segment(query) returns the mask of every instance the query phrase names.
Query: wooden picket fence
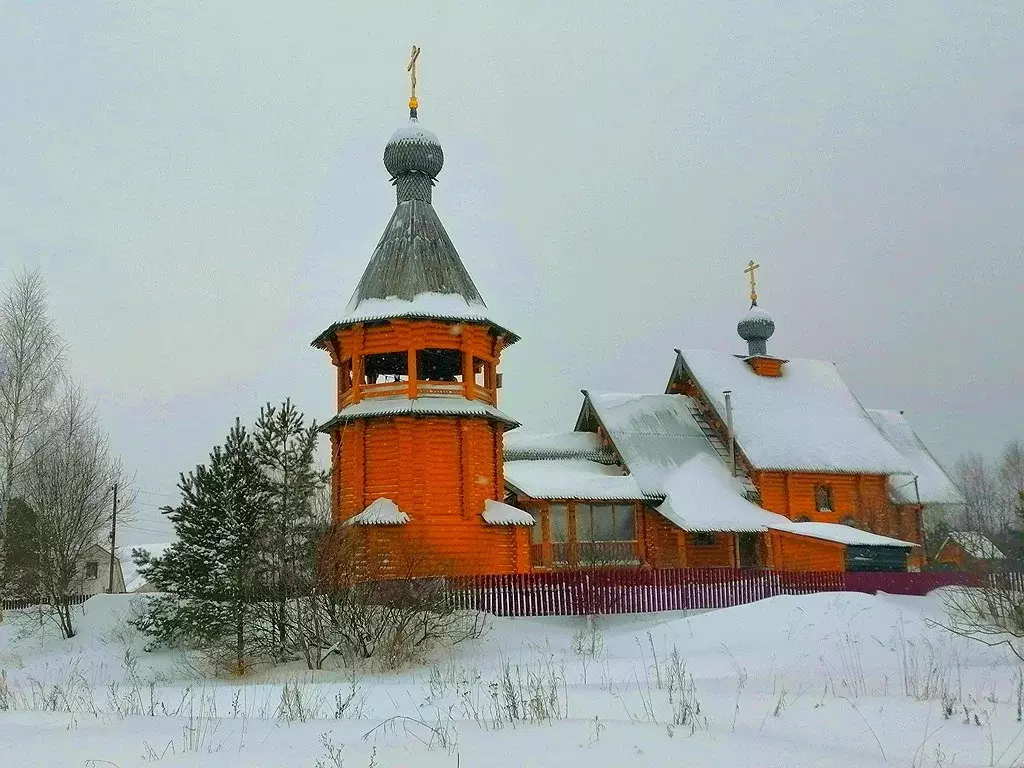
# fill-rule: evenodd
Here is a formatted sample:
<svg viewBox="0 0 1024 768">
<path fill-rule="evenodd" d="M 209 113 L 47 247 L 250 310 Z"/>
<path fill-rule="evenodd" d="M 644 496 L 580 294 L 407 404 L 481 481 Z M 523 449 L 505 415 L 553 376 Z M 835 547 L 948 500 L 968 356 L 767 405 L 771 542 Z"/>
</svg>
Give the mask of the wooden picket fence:
<svg viewBox="0 0 1024 768">
<path fill-rule="evenodd" d="M 663 611 L 713 609 L 735 606 L 775 596 L 847 591 L 909 595 L 923 595 L 940 587 L 991 584 L 1024 591 L 1024 573 L 983 574 L 962 572 L 885 573 L 881 572 L 796 572 L 713 568 L 667 569 L 621 569 L 611 569 L 458 577 L 445 581 L 450 596 L 456 607 L 483 611 L 501 616 L 599 615 Z"/>
<path fill-rule="evenodd" d="M 10 598 L 8 599 L 0 600 L 0 610 L 24 610 L 35 607 L 41 604 L 39 598 Z M 69 597 L 69 605 L 80 605 L 86 602 L 92 595 L 83 595 L 73 595 Z"/>
</svg>

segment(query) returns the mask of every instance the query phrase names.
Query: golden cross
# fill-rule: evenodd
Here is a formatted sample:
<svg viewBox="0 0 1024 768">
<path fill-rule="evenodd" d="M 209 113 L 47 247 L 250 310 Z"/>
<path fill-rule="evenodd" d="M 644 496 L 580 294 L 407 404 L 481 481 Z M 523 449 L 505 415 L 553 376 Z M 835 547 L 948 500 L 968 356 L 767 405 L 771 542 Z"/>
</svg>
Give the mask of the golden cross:
<svg viewBox="0 0 1024 768">
<path fill-rule="evenodd" d="M 753 260 L 750 260 L 748 266 L 744 269 L 744 273 L 750 274 L 749 275 L 751 290 L 750 296 L 752 305 L 756 305 L 757 300 L 756 285 L 755 270 L 760 268 L 760 264 L 756 264 Z"/>
<path fill-rule="evenodd" d="M 411 76 L 411 94 L 408 107 L 412 110 L 416 110 L 418 106 L 418 101 L 416 95 L 416 87 L 417 83 L 416 68 L 418 57 L 420 53 L 420 48 L 414 45 L 411 50 L 410 59 L 407 69 Z"/>
</svg>

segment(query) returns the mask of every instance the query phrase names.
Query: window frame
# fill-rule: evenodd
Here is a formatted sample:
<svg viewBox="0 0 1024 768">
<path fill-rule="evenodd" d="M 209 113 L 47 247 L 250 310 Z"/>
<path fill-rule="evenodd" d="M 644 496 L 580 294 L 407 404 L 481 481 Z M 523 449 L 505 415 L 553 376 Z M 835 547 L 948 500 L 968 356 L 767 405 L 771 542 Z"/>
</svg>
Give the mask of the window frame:
<svg viewBox="0 0 1024 768">
<path fill-rule="evenodd" d="M 835 508 L 834 493 L 831 485 L 826 483 L 819 483 L 815 485 L 814 494 L 815 508 L 818 513 L 835 513 Z"/>
<path fill-rule="evenodd" d="M 85 580 L 94 580 L 99 578 L 99 561 L 86 561 L 85 568 Z"/>
</svg>

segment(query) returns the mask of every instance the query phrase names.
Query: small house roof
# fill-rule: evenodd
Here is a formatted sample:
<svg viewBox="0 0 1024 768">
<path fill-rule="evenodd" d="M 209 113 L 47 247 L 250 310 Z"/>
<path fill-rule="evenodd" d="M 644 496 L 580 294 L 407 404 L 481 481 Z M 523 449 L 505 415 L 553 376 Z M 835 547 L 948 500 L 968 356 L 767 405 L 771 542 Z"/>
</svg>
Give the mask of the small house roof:
<svg viewBox="0 0 1024 768">
<path fill-rule="evenodd" d="M 794 359 L 785 364 L 779 377 L 760 376 L 741 358 L 729 354 L 700 350 L 687 350 L 678 352 L 678 363 L 689 372 L 724 424 L 726 420 L 725 391 L 731 391 L 734 432 L 738 446 L 754 467 L 763 470 L 880 474 L 896 474 L 909 472 L 909 464 L 879 431 L 867 413 L 840 377 L 834 364 L 826 361 Z"/>
<path fill-rule="evenodd" d="M 696 422 L 689 409 L 692 401 L 683 395 L 613 393 L 585 393 L 584 410 L 577 425 L 580 429 L 588 407 L 593 411 L 632 476 L 648 498 L 661 499 L 666 496 L 666 481 L 674 472 L 696 456 L 703 455 L 720 461 L 713 447 Z"/>
<path fill-rule="evenodd" d="M 918 502 L 918 493 L 922 504 L 949 505 L 962 505 L 964 500 L 961 494 L 940 464 L 927 449 L 902 412 L 894 410 L 880 410 L 868 409 L 867 412 L 875 425 L 892 446 L 900 453 L 907 464 L 911 475 L 898 475 L 890 478 L 890 493 L 898 503 L 913 504 Z M 915 475 L 918 481 L 916 491 L 914 483 Z"/>
<path fill-rule="evenodd" d="M 788 522 L 773 524 L 772 529 L 794 534 L 830 541 L 849 546 L 881 546 L 910 548 L 920 546 L 914 543 L 883 536 L 842 524 L 818 522 Z"/>
<path fill-rule="evenodd" d="M 953 531 L 948 534 L 947 540 L 943 544 L 943 549 L 950 540 L 958 545 L 971 557 L 981 560 L 1000 560 L 1005 559 L 1005 555 L 988 537 L 981 533 L 969 531 Z"/>
<path fill-rule="evenodd" d="M 134 561 L 134 552 L 140 550 L 147 551 L 152 558 L 161 557 L 172 544 L 166 543 L 127 545 L 117 547 L 116 557 L 120 564 L 126 593 L 131 593 L 136 591 L 147 583 L 147 579 L 139 573 L 138 567 Z"/>
<path fill-rule="evenodd" d="M 619 467 L 582 459 L 563 459 L 541 460 L 514 460 L 504 462 L 505 483 L 518 493 L 536 499 L 565 499 L 623 501 L 643 500 L 645 496 L 633 477 L 623 473 Z"/>
<path fill-rule="evenodd" d="M 671 474 L 665 482 L 667 497 L 655 510 L 683 530 L 705 532 L 731 531 L 736 532 L 763 532 L 777 524 L 788 522 L 787 518 L 765 510 L 744 498 L 742 485 L 718 458 L 701 453 L 694 456 Z"/>
<path fill-rule="evenodd" d="M 525 432 L 519 429 L 504 436 L 503 452 L 506 460 L 543 459 L 584 459 L 606 463 L 613 462 L 613 453 L 609 448 L 602 446 L 598 434 L 590 432 L 535 433 Z"/>
<path fill-rule="evenodd" d="M 483 402 L 457 397 L 430 397 L 412 398 L 404 397 L 392 398 L 370 398 L 344 408 L 320 427 L 320 431 L 328 431 L 338 425 L 362 418 L 390 417 L 404 415 L 424 416 L 432 415 L 479 417 L 501 422 L 512 427 L 519 426 L 517 422 L 496 408 Z"/>
</svg>

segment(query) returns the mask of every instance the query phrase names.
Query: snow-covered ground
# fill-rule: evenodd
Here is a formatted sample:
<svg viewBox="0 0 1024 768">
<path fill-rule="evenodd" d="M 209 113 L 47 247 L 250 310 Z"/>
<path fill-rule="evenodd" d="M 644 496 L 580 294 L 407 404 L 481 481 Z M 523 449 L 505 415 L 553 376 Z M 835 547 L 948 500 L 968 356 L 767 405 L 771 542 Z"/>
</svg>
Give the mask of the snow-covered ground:
<svg viewBox="0 0 1024 768">
<path fill-rule="evenodd" d="M 941 597 L 911 598 L 844 593 L 770 599 L 746 606 L 695 615 L 659 614 L 599 618 L 593 631 L 583 618 L 493 619 L 485 638 L 437 656 L 431 663 L 394 673 L 327 671 L 313 675 L 296 667 L 259 672 L 241 682 L 199 679 L 182 653 L 143 653 L 144 640 L 122 627 L 131 597 L 97 596 L 85 603 L 78 637 L 64 642 L 47 632 L 25 634 L 24 619 L 8 613 L 0 630 L 0 766 L 236 766 L 360 768 L 371 766 L 589 766 L 843 766 L 1014 766 L 1024 761 L 1019 669 L 1006 652 L 956 637 L 928 622 L 942 619 Z"/>
</svg>

